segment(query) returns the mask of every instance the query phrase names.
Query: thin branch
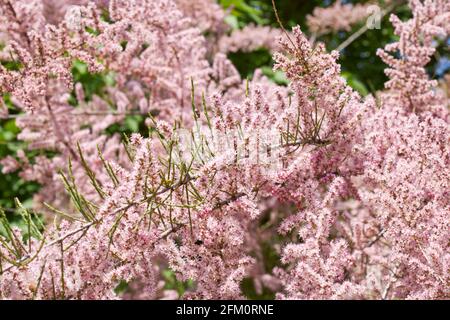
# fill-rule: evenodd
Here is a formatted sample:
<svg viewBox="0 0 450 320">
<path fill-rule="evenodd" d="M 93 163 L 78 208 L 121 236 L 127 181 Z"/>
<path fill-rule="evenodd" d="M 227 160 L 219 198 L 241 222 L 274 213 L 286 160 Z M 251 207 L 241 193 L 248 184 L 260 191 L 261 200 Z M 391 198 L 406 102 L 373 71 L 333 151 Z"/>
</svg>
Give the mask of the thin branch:
<svg viewBox="0 0 450 320">
<path fill-rule="evenodd" d="M 60 237 L 52 241 L 45 246 L 45 248 L 47 248 L 63 241 L 67 238 L 80 232 L 91 227 L 92 225 L 96 223 L 96 221 L 92 221 Z"/>
<path fill-rule="evenodd" d="M 386 231 L 386 229 L 382 229 L 377 235 L 375 239 L 370 242 L 366 247 L 367 248 L 371 247 L 373 245 L 381 239 Z"/>
<path fill-rule="evenodd" d="M 179 230 L 185 226 L 185 224 L 179 224 L 175 226 L 161 233 L 162 234 L 158 237 L 158 241 L 164 239 L 165 239 L 171 234 L 178 231 Z"/>
<path fill-rule="evenodd" d="M 278 11 L 276 7 L 275 2 L 276 1 L 272 0 L 272 5 L 276 19 L 280 27 L 285 34 L 286 36 L 293 46 L 293 48 L 297 48 L 297 47 L 291 38 L 289 34 L 285 28 L 279 16 Z"/>
<path fill-rule="evenodd" d="M 188 183 L 192 180 L 195 180 L 196 178 L 189 175 L 187 175 L 186 178 L 174 185 L 169 187 L 167 187 L 153 194 L 149 197 L 144 198 L 139 201 L 135 201 L 131 202 L 128 204 L 117 209 L 112 214 L 116 214 L 124 210 L 126 210 L 134 206 L 144 204 L 154 196 L 163 194 L 169 191 L 172 191 Z"/>
<path fill-rule="evenodd" d="M 222 201 L 215 205 L 213 209 L 216 210 L 237 200 L 242 197 L 247 195 L 246 193 L 240 192 L 242 193 L 238 193 L 227 199 Z"/>
</svg>

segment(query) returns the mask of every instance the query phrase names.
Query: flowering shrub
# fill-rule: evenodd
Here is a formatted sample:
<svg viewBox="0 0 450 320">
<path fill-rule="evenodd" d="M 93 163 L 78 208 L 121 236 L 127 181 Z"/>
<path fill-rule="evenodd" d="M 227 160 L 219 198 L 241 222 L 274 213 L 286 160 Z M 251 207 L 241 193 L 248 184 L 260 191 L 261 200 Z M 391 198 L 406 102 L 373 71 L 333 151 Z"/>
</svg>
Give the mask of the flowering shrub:
<svg viewBox="0 0 450 320">
<path fill-rule="evenodd" d="M 448 98 L 425 69 L 435 50 L 433 39 L 447 37 L 450 30 L 450 2 L 443 0 L 410 1 L 412 16 L 407 22 L 391 16 L 398 40 L 377 52 L 387 65 L 385 90 L 376 96 L 362 97 L 342 78 L 338 51 L 328 52 L 322 43 L 314 43 L 296 26 L 290 31 L 251 26 L 230 33 L 224 20 L 226 13 L 214 1 L 200 0 L 21 1 L 0 0 L 0 33 L 6 44 L 0 56 L 10 64 L 0 64 L 1 117 L 9 117 L 5 104 L 19 109 L 16 122 L 21 131 L 18 137 L 28 147 L 1 160 L 3 174 L 18 171 L 21 179 L 38 182 L 42 187 L 33 200 L 33 211 L 15 201 L 25 224 L 22 229 L 12 225 L 0 210 L 0 299 L 149 299 L 172 298 L 195 299 L 246 299 L 243 283 L 250 281 L 256 292 L 270 291 L 278 299 L 449 299 L 450 136 Z M 263 46 L 274 54 L 274 69 L 285 73 L 289 86 L 277 85 L 257 70 L 252 80 L 244 80 L 224 53 L 240 50 L 251 51 Z M 140 133 L 123 134 L 111 128 L 123 125 L 134 114 L 140 118 Z M 349 10 L 336 20 L 336 29 L 345 28 L 365 16 L 360 6 L 357 13 L 348 18 Z M 183 290 L 167 289 L 165 275 L 169 269 Z M 99 82 L 97 90 L 93 93 L 78 76 L 80 72 Z M 309 23 L 329 29 L 318 21 L 327 11 L 317 10 Z M 25 154 L 33 150 L 40 151 L 32 160 Z M 275 264 L 268 264 L 267 254 L 275 256 Z"/>
</svg>

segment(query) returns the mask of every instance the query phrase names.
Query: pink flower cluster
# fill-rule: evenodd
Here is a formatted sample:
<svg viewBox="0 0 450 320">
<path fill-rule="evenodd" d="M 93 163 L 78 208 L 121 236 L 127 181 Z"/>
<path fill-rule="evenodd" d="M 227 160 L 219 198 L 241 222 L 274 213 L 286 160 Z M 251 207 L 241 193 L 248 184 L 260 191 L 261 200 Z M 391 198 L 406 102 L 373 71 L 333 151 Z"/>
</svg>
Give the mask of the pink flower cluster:
<svg viewBox="0 0 450 320">
<path fill-rule="evenodd" d="M 436 94 L 437 81 L 429 79 L 425 67 L 430 61 L 435 51 L 435 37 L 446 38 L 450 30 L 450 3 L 446 1 L 411 1 L 410 3 L 415 17 L 403 23 L 397 16 L 392 15 L 390 19 L 395 28 L 395 32 L 399 37 L 399 41 L 389 44 L 383 49 L 379 49 L 377 53 L 389 67 L 384 71 L 390 79 L 385 85 L 394 101 L 389 104 L 399 104 L 405 108 L 415 112 L 430 111 L 444 118 L 448 113 L 441 96 Z"/>
<path fill-rule="evenodd" d="M 321 35 L 333 32 L 344 31 L 350 31 L 352 26 L 362 21 L 371 14 L 369 8 L 372 4 L 358 4 L 344 3 L 340 0 L 337 0 L 333 5 L 324 8 L 316 7 L 313 11 L 313 13 L 307 16 L 307 24 L 310 31 L 316 34 Z"/>
<path fill-rule="evenodd" d="M 241 29 L 234 30 L 230 35 L 221 37 L 219 44 L 219 50 L 222 52 L 236 52 L 240 51 L 245 52 L 249 52 L 263 48 L 268 50 L 273 53 L 281 48 L 277 40 L 284 34 L 280 29 L 273 28 L 266 26 L 260 26 L 248 25 Z"/>
<path fill-rule="evenodd" d="M 437 92 L 437 83 L 429 78 L 424 68 L 433 52 L 433 37 L 449 35 L 450 7 L 447 0 L 411 1 L 412 18 L 405 22 L 392 18 L 399 41 L 378 52 L 389 66 L 387 87 L 378 100 L 371 96 L 363 98 L 350 87 L 340 75 L 337 52 L 328 53 L 322 44 L 312 45 L 298 26 L 281 35 L 278 43 L 259 38 L 245 43 L 239 49 L 265 46 L 274 51 L 275 69 L 286 73 L 290 86 L 278 86 L 256 71 L 252 81 L 244 81 L 224 53 L 238 49 L 235 39 L 224 35 L 223 11 L 211 1 L 151 0 L 113 0 L 87 4 L 73 1 L 19 1 L 0 0 L 1 31 L 7 44 L 4 50 L 20 65 L 17 69 L 0 68 L 0 93 L 8 96 L 22 113 L 17 119 L 21 140 L 28 142 L 28 150 L 54 151 L 51 157 L 44 153 L 30 161 L 24 150 L 1 160 L 3 174 L 18 170 L 23 179 L 40 182 L 42 189 L 35 197 L 35 209 L 59 217 L 42 231 L 22 207 L 32 238 L 23 238 L 20 230 L 3 223 L 7 236 L 0 235 L 0 299 L 160 299 L 165 298 L 202 299 L 245 299 L 242 282 L 250 278 L 257 293 L 267 289 L 280 299 L 449 299 L 450 130 L 447 98 Z M 85 62 L 90 71 L 111 79 L 102 92 L 88 98 L 81 83 L 74 83 L 70 69 L 74 59 Z M 123 122 L 129 114 L 145 115 L 148 135 L 133 134 L 125 138 L 105 132 L 110 125 Z M 164 289 L 163 271 L 170 267 L 178 280 L 194 282 L 181 297 Z M 275 267 L 266 265 L 268 245 L 277 261 Z M 236 38 L 246 37 L 256 30 L 244 29 Z M 127 286 L 123 293 L 115 289 L 125 282 Z M 220 37 L 220 52 L 213 48 Z M 397 59 L 386 52 L 400 53 Z M 45 15 L 50 9 L 59 14 Z"/>
</svg>

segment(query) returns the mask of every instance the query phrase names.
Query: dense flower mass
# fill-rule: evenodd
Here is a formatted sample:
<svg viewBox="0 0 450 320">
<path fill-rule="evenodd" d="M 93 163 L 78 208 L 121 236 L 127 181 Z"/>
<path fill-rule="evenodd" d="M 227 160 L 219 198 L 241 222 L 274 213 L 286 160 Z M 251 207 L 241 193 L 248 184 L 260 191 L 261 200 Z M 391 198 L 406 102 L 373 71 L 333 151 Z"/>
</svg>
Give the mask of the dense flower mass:
<svg viewBox="0 0 450 320">
<path fill-rule="evenodd" d="M 0 209 L 0 299 L 244 299 L 243 283 L 250 281 L 256 292 L 271 291 L 277 299 L 448 299 L 450 278 L 449 226 L 450 210 L 450 152 L 449 99 L 425 70 L 435 50 L 434 39 L 448 37 L 450 29 L 450 2 L 443 0 L 410 0 L 412 16 L 407 22 L 391 16 L 398 40 L 377 52 L 387 65 L 385 89 L 379 95 L 362 97 L 342 78 L 338 51 L 328 52 L 322 43 L 313 43 L 298 26 L 289 30 L 250 26 L 232 32 L 224 21 L 227 13 L 212 0 L 120 0 L 100 1 L 0 0 L 0 60 L 8 63 L 0 64 L 0 118 L 6 118 L 13 105 L 20 139 L 27 147 L 0 160 L 3 175 L 16 171 L 22 179 L 42 185 L 33 200 L 33 211 L 16 202 L 27 229 L 13 227 Z M 277 85 L 257 70 L 252 79 L 243 79 L 225 53 L 261 49 L 273 52 L 274 70 L 284 73 L 289 85 Z M 367 16 L 366 6 L 349 7 L 338 2 L 330 9 L 317 10 L 307 19 L 316 34 L 345 28 Z M 142 117 L 138 134 L 113 131 L 132 117 Z M 166 289 L 163 275 L 168 270 L 187 288 L 182 292 Z M 82 71 L 99 84 L 95 93 L 88 89 L 77 74 Z M 329 26 L 320 23 L 332 10 L 344 10 Z M 276 256 L 276 264 L 267 264 L 267 255 Z"/>
</svg>

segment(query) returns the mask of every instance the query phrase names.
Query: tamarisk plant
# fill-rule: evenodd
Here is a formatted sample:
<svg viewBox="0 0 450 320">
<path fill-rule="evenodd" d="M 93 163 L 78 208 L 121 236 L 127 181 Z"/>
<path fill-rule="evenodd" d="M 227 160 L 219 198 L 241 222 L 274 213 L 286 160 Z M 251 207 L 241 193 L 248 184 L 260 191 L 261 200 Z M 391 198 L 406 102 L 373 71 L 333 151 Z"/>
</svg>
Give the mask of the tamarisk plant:
<svg viewBox="0 0 450 320">
<path fill-rule="evenodd" d="M 155 295 L 155 271 L 150 256 L 163 255 L 181 279 L 196 279 L 197 291 L 187 294 L 200 298 L 236 298 L 241 296 L 239 284 L 254 264 L 254 259 L 249 255 L 251 248 L 247 248 L 245 239 L 259 214 L 257 203 L 260 198 L 268 198 L 273 193 L 283 195 L 282 189 L 290 190 L 291 185 L 286 184 L 287 177 L 266 169 L 267 164 L 261 164 L 252 157 L 237 160 L 237 140 L 232 146 L 223 148 L 220 154 L 215 150 L 210 150 L 211 158 L 206 162 L 196 156 L 199 149 L 205 150 L 208 146 L 205 138 L 193 142 L 197 145 L 190 162 L 175 162 L 174 152 L 176 144 L 175 136 L 165 122 L 153 119 L 155 137 L 143 138 L 137 135 L 132 136 L 127 147 L 132 166 L 130 170 L 104 162 L 111 179 L 109 183 L 101 186 L 86 162 L 79 146 L 79 157 L 92 184 L 104 202 L 97 204 L 89 202 L 78 190 L 69 166 L 69 176 L 61 175 L 80 216 L 72 215 L 76 220 L 64 221 L 57 229 L 61 248 L 46 246 L 49 251 L 59 250 L 57 255 L 71 257 L 70 252 L 90 252 L 86 261 L 64 259 L 64 271 L 60 263 L 56 263 L 53 271 L 44 274 L 40 284 L 46 298 L 51 296 L 55 290 L 57 297 L 91 298 L 90 294 L 103 292 L 104 297 L 109 297 L 118 281 L 138 282 L 148 297 Z M 219 95 L 214 96 L 210 108 L 203 102 L 204 114 L 200 113 L 195 102 L 195 90 L 192 86 L 192 107 L 197 129 L 202 126 L 209 131 L 213 128 L 229 137 L 232 130 L 238 130 L 242 136 L 234 138 L 250 145 L 257 150 L 263 148 L 262 137 L 272 126 L 279 130 L 279 147 L 287 150 L 277 153 L 286 167 L 295 160 L 295 150 L 302 146 L 312 146 L 311 152 L 325 145 L 317 137 L 328 125 L 323 114 L 320 124 L 316 114 L 316 127 L 302 132 L 300 126 L 309 123 L 309 119 L 291 124 L 289 114 L 300 111 L 298 105 L 291 103 L 279 92 L 272 93 L 279 98 L 279 105 L 269 106 L 268 97 L 263 96 L 260 88 L 249 90 L 241 108 L 223 103 Z M 86 293 L 78 287 L 84 280 L 73 280 L 65 273 L 75 267 L 75 276 L 83 278 L 83 270 L 97 273 L 101 279 L 91 281 Z M 313 52 L 307 48 L 295 52 L 304 59 Z M 96 270 L 79 264 L 96 262 Z M 328 58 L 322 51 L 316 51 L 317 59 Z M 298 28 L 293 33 L 303 42 L 303 37 Z M 49 280 L 46 276 L 54 278 L 58 274 L 60 280 L 54 288 L 55 280 Z M 277 118 L 277 107 L 283 111 L 284 117 Z M 287 172 L 292 175 L 296 168 L 286 168 Z M 92 281 L 97 281 L 102 288 L 95 288 Z M 51 268 L 51 262 L 46 262 L 46 269 Z M 106 281 L 110 286 L 105 286 L 105 274 L 109 277 Z M 45 280 L 50 287 L 44 289 Z M 207 110 L 212 110 L 211 119 Z M 285 202 L 283 197 L 274 196 Z M 85 244 L 90 250 L 82 249 Z M 62 232 L 70 234 L 60 236 Z"/>
<path fill-rule="evenodd" d="M 387 75 L 393 76 L 378 106 L 372 96 L 361 98 L 340 75 L 337 52 L 327 53 L 323 44 L 312 44 L 298 26 L 287 32 L 285 28 L 274 56 L 276 70 L 283 71 L 289 81 L 288 87 L 276 85 L 257 72 L 252 80 L 243 81 L 227 57 L 209 48 L 206 41 L 190 18 L 194 11 L 185 1 L 120 1 L 76 7 L 74 16 L 66 16 L 59 25 L 45 27 L 60 31 L 61 61 L 33 53 L 34 42 L 27 43 L 29 30 L 46 26 L 45 14 L 37 24 L 31 14 L 19 21 L 16 10 L 39 12 L 45 3 L 38 1 L 32 5 L 4 0 L 1 7 L 15 23 L 10 36 L 20 45 L 7 47 L 19 62 L 18 70 L 0 69 L 0 86 L 26 114 L 22 127 L 24 133 L 38 132 L 25 140 L 39 144 L 46 130 L 42 123 L 54 126 L 48 137 L 56 146 L 56 158 L 42 156 L 31 165 L 23 151 L 3 162 L 6 172 L 21 168 L 21 175 L 37 176 L 47 190 L 63 184 L 67 194 L 57 194 L 43 205 L 56 216 L 53 224 L 40 225 L 35 216 L 16 201 L 25 224 L 23 231 L 11 226 L 2 211 L 0 217 L 0 297 L 6 299 L 105 299 L 132 298 L 241 299 L 247 296 L 242 284 L 250 279 L 256 292 L 268 290 L 278 299 L 361 299 L 448 298 L 449 145 L 448 104 L 444 98 L 434 98 L 435 83 L 426 78 L 424 59 L 409 59 L 419 51 L 432 54 L 431 35 L 448 31 L 448 5 L 441 1 L 411 1 L 412 19 L 396 25 L 401 44 L 388 45 L 387 50 L 400 49 L 409 66 L 380 53 L 391 68 Z M 89 98 L 81 85 L 69 82 L 73 36 L 83 54 L 75 57 L 115 78 L 102 93 Z M 109 136 L 104 132 L 109 124 L 124 121 L 120 114 L 135 110 L 146 116 L 147 135 Z M 194 285 L 181 295 L 165 289 L 161 274 L 169 267 L 179 281 L 191 281 Z M 201 26 L 222 34 L 216 18 L 194 12 L 205 19 Z M 69 20 L 81 23 L 82 28 L 69 32 L 65 28 Z M 92 114 L 111 111 L 115 111 L 98 124 Z M 428 84 L 417 89 L 412 84 L 416 75 Z M 276 259 L 275 265 L 267 262 L 267 245 Z M 26 90 L 27 83 L 38 84 L 42 90 Z M 69 97 L 75 98 L 76 106 L 68 104 Z M 89 113 L 79 121 L 76 113 Z M 44 119 L 33 123 L 34 114 Z M 52 38 L 44 37 L 48 49 Z M 59 74 L 52 64 L 65 71 Z M 409 82 L 399 81 L 408 75 Z M 426 15 L 428 23 L 420 23 Z"/>
<path fill-rule="evenodd" d="M 52 158 L 37 156 L 35 165 L 23 157 L 18 157 L 19 162 L 9 157 L 9 165 L 2 170 L 6 173 L 22 168 L 21 175 L 25 180 L 37 181 L 45 187 L 35 196 L 36 209 L 43 201 L 61 208 L 68 204 L 67 199 L 54 196 L 63 187 L 56 172 L 67 167 L 68 159 L 72 159 L 74 177 L 80 186 L 84 186 L 83 168 L 73 141 L 78 141 L 87 154 L 86 161 L 101 171 L 96 151 L 98 145 L 106 158 L 113 158 L 120 163 L 123 153 L 118 150 L 120 136 L 106 136 L 104 130 L 117 123 L 123 123 L 129 114 L 145 115 L 149 112 L 157 112 L 161 118 L 172 119 L 183 118 L 183 112 L 189 111 L 190 93 L 189 86 L 183 84 L 193 77 L 200 84 L 204 83 L 209 69 L 205 57 L 204 40 L 188 19 L 183 17 L 172 1 L 133 1 L 110 1 L 107 16 L 102 15 L 104 4 L 71 7 L 63 16 L 56 17 L 60 24 L 47 23 L 46 9 L 52 6 L 48 2 L 10 1 L 4 0 L 0 7 L 6 19 L 8 41 L 5 49 L 10 53 L 9 59 L 21 66 L 19 70 L 8 70 L 1 66 L 1 94 L 12 94 L 17 109 L 27 112 L 18 117 L 16 123 L 22 130 L 18 138 L 28 143 L 30 149 L 57 151 L 57 156 Z M 78 60 L 75 67 L 80 66 L 91 73 L 98 73 L 107 68 L 101 75 L 110 80 L 102 91 L 90 96 L 81 83 L 74 84 L 71 72 L 74 58 Z M 99 172 L 96 177 L 101 181 L 107 177 L 106 172 Z M 179 108 L 170 108 L 172 103 L 178 104 Z M 92 190 L 84 190 L 94 195 Z"/>
<path fill-rule="evenodd" d="M 408 110 L 415 112 L 430 111 L 441 117 L 448 114 L 440 96 L 432 89 L 438 86 L 436 80 L 430 80 L 425 68 L 436 51 L 432 43 L 436 39 L 447 39 L 449 31 L 450 6 L 447 1 L 409 1 L 413 11 L 413 18 L 403 23 L 397 16 L 392 15 L 390 19 L 395 29 L 395 33 L 399 36 L 399 41 L 389 44 L 384 49 L 380 49 L 376 52 L 389 67 L 385 72 L 390 79 L 386 82 L 385 87 L 390 90 L 385 99 L 389 99 L 390 96 L 394 95 L 392 103 L 401 105 Z M 394 57 L 391 53 L 398 53 L 398 57 Z"/>
</svg>

